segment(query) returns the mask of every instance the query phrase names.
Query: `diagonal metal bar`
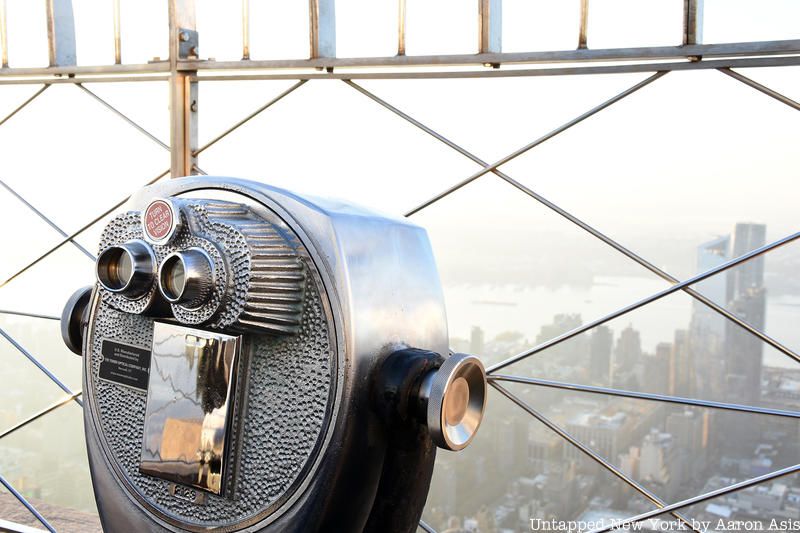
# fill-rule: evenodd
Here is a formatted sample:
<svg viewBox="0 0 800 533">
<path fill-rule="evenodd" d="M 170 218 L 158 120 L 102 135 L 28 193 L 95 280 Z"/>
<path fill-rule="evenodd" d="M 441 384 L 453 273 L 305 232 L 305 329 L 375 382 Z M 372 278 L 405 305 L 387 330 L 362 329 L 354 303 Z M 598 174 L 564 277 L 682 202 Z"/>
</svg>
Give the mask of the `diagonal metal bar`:
<svg viewBox="0 0 800 533">
<path fill-rule="evenodd" d="M 510 184 L 575 224 L 635 262 L 642 266 L 659 277 L 673 284 L 678 284 L 679 280 L 603 233 L 548 200 L 529 188 L 506 175 L 502 175 L 503 179 Z M 702 303 L 714 311 L 795 361 L 800 362 L 800 355 L 785 345 L 744 320 L 691 287 L 685 286 L 681 290 Z"/>
<path fill-rule="evenodd" d="M 511 185 L 574 224 L 663 279 L 671 283 L 678 283 L 679 280 L 595 228 L 524 185 L 498 169 L 492 169 L 493 173 Z M 485 167 L 487 163 L 472 153 L 387 102 L 359 85 L 349 80 L 344 80 L 348 85 L 377 103 L 476 163 Z M 682 290 L 729 320 L 733 322 L 758 338 L 796 361 L 800 362 L 800 355 L 724 308 L 690 287 L 686 287 Z"/>
<path fill-rule="evenodd" d="M 422 520 L 420 520 L 419 523 L 419 528 L 423 530 L 427 533 L 437 533 L 435 529 L 432 528 L 432 527 Z"/>
<path fill-rule="evenodd" d="M 727 67 L 717 69 L 721 72 L 763 93 L 796 110 L 800 110 L 800 103 L 749 78 Z"/>
<path fill-rule="evenodd" d="M 645 305 L 649 304 L 689 286 L 702 281 L 719 273 L 734 267 L 753 258 L 794 241 L 800 237 L 800 231 L 790 235 L 735 258 L 705 272 L 683 281 L 619 309 L 607 315 L 576 328 L 498 363 L 487 368 L 487 373 L 493 373 L 498 370 L 565 341 L 606 322 L 624 315 Z"/>
<path fill-rule="evenodd" d="M 679 510 L 741 490 L 769 481 L 800 472 L 800 463 L 792 466 L 718 489 L 690 498 L 668 505 L 660 509 L 640 514 L 624 520 L 613 521 L 610 525 L 592 530 L 590 533 L 602 533 L 623 528 L 629 530 L 631 524 L 655 517 L 665 513 Z"/>
<path fill-rule="evenodd" d="M 4 117 L 0 122 L 0 126 L 1 126 L 34 100 L 50 87 L 50 84 L 45 84 L 36 92 L 30 97 L 21 104 L 15 108 L 12 112 Z"/>
<path fill-rule="evenodd" d="M 343 82 L 362 94 L 403 119 L 420 129 L 451 148 L 483 167 L 490 165 L 465 149 L 409 115 L 358 84 L 350 80 L 343 80 Z M 490 171 L 498 175 L 503 174 L 496 168 Z M 405 215 L 410 216 L 413 212 Z"/>
<path fill-rule="evenodd" d="M 81 89 L 125 121 L 130 125 L 149 138 L 154 142 L 169 152 L 170 147 L 137 123 L 106 101 L 87 88 L 81 83 L 75 83 L 76 86 Z"/>
<path fill-rule="evenodd" d="M 495 381 L 490 381 L 491 385 L 507 398 L 561 437 L 607 470 L 660 508 L 665 508 L 666 503 L 605 459 L 548 418 L 502 386 Z M 672 512 L 674 516 L 695 532 L 700 533 L 692 524 L 692 522 L 676 512 Z"/>
<path fill-rule="evenodd" d="M 67 404 L 83 394 L 80 391 L 67 396 L 34 414 L 22 421 L 12 426 L 0 433 L 0 439 L 5 437 L 24 427 L 45 415 Z"/>
<path fill-rule="evenodd" d="M 36 517 L 38 521 L 52 533 L 57 533 L 55 529 L 38 511 L 24 496 L 20 493 L 0 474 L 0 484 L 1 484 Z"/>
<path fill-rule="evenodd" d="M 575 118 L 491 164 L 484 166 L 484 168 L 458 183 L 429 199 L 408 212 L 404 216 L 410 216 L 429 206 L 456 191 L 480 177 L 496 169 L 563 132 L 639 90 L 667 74 L 667 71 L 659 71 L 645 79 Z"/>
<path fill-rule="evenodd" d="M 307 82 L 309 80 L 301 80 L 290 87 L 236 123 L 207 143 L 195 151 L 193 155 L 198 155 L 258 115 L 288 95 Z"/>
<path fill-rule="evenodd" d="M 68 237 L 67 233 L 65 232 L 49 218 L 8 185 L 2 180 L 0 180 L 0 185 L 21 202 L 25 205 L 43 220 L 52 228 L 63 237 Z M 71 240 L 72 244 L 94 262 L 96 257 L 92 254 L 76 241 Z"/>
<path fill-rule="evenodd" d="M 201 175 L 208 175 L 208 173 L 203 170 L 196 165 L 192 165 L 192 170 L 196 172 Z"/>
<path fill-rule="evenodd" d="M 56 251 L 82 233 L 113 211 L 124 204 L 131 196 L 128 196 L 123 199 L 90 221 L 82 227 L 61 241 L 34 260 L 8 278 L 0 284 L 0 289 Z M 145 184 L 144 186 L 151 185 L 169 173 L 169 168 Z"/>
<path fill-rule="evenodd" d="M 540 386 L 572 391 L 606 395 L 628 398 L 663 402 L 700 407 L 720 409 L 793 418 L 800 418 L 800 412 L 767 408 L 737 404 L 658 394 L 588 385 L 510 375 L 498 374 L 488 375 L 488 381 L 501 381 Z"/>
<path fill-rule="evenodd" d="M 60 321 L 60 317 L 48 315 L 33 313 L 19 311 L 5 310 L 0 310 L 0 314 L 9 315 L 21 316 L 33 318 L 37 318 L 58 321 Z"/>
<path fill-rule="evenodd" d="M 4 330 L 0 327 L 0 336 L 3 337 L 41 371 L 47 376 L 60 388 L 69 395 L 74 395 L 73 391 L 68 387 L 43 364 L 39 361 L 27 350 L 21 345 L 11 336 Z M 73 399 L 78 405 L 83 406 L 82 402 L 77 396 Z"/>
</svg>

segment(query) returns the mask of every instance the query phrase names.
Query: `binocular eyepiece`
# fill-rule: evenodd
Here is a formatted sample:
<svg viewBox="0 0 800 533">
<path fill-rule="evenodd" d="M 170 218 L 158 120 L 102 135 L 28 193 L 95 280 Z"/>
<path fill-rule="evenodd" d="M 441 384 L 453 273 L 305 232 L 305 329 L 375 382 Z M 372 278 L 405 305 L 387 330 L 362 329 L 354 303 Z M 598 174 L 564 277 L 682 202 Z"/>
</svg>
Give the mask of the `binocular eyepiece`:
<svg viewBox="0 0 800 533">
<path fill-rule="evenodd" d="M 133 240 L 122 244 L 110 246 L 98 256 L 96 264 L 96 276 L 98 281 L 103 288 L 111 293 L 120 294 L 127 298 L 134 300 L 143 297 L 151 288 L 155 279 L 156 269 L 156 259 L 151 246 L 142 240 Z"/>
<path fill-rule="evenodd" d="M 118 245 L 110 246 L 99 255 L 96 264 L 96 277 L 98 282 L 105 290 L 122 296 L 130 300 L 138 300 L 147 294 L 156 283 L 160 295 L 169 303 L 180 305 L 188 309 L 195 309 L 205 303 L 212 291 L 214 280 L 214 263 L 208 254 L 198 247 L 172 253 L 157 267 L 155 253 L 149 244 L 141 240 L 134 240 Z"/>
<path fill-rule="evenodd" d="M 158 278 L 160 294 L 171 304 L 178 304 L 188 309 L 195 309 L 202 305 L 208 298 L 213 290 L 214 276 L 214 264 L 210 256 L 200 248 L 194 248 L 184 251 L 174 252 L 165 258 L 159 270 Z"/>
<path fill-rule="evenodd" d="M 110 531 L 345 531 L 414 532 L 429 489 L 437 447 L 455 452 L 466 447 L 475 436 L 483 416 L 487 394 L 486 372 L 477 356 L 450 353 L 443 296 L 427 234 L 415 225 L 350 205 L 301 196 L 266 185 L 227 178 L 181 178 L 149 187 L 130 198 L 125 211 L 110 221 L 102 234 L 96 268 L 97 285 L 76 292 L 62 314 L 62 335 L 69 348 L 83 357 L 85 407 L 84 422 L 92 477 L 103 527 Z"/>
</svg>

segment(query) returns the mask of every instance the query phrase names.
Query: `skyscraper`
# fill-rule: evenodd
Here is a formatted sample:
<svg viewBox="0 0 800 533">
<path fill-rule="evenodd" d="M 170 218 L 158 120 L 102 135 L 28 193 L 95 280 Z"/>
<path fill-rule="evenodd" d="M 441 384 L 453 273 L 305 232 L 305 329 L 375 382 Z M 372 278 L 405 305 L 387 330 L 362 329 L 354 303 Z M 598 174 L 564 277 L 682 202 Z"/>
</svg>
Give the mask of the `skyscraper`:
<svg viewBox="0 0 800 533">
<path fill-rule="evenodd" d="M 656 346 L 654 354 L 643 354 L 642 375 L 640 379 L 640 383 L 644 391 L 660 394 L 671 394 L 670 385 L 672 381 L 672 370 L 671 366 L 673 347 L 671 343 L 661 342 Z"/>
<path fill-rule="evenodd" d="M 685 469 L 682 475 L 683 479 L 688 479 L 692 477 L 700 478 L 703 470 L 707 465 L 708 451 L 708 432 L 711 413 L 707 410 L 685 409 L 672 411 L 666 418 L 665 426 L 666 432 L 673 436 L 678 447 L 686 452 L 688 458 L 683 465 Z"/>
<path fill-rule="evenodd" d="M 613 334 L 610 328 L 604 325 L 600 325 L 592 330 L 590 341 L 590 367 L 591 379 L 596 382 L 603 385 L 607 385 L 611 383 L 611 355 L 613 340 Z"/>
<path fill-rule="evenodd" d="M 745 262 L 731 270 L 727 278 L 728 284 L 728 296 L 732 299 L 744 293 L 749 289 L 762 287 L 764 278 L 764 257 L 763 255 Z M 766 236 L 766 225 L 750 223 L 736 223 L 732 243 L 731 258 L 736 258 L 764 245 Z"/>
<path fill-rule="evenodd" d="M 724 390 L 724 362 L 722 358 L 724 348 L 726 319 L 705 304 L 697 300 L 693 300 L 692 316 L 689 331 L 695 379 L 694 389 L 700 398 L 720 398 Z M 723 236 L 699 245 L 697 252 L 697 272 L 702 273 L 719 266 L 730 258 L 730 236 Z M 694 288 L 712 301 L 722 306 L 726 306 L 728 302 L 727 271 L 723 271 L 697 284 Z"/>
<path fill-rule="evenodd" d="M 693 389 L 694 377 L 693 359 L 690 345 L 688 331 L 679 328 L 675 333 L 670 362 L 670 394 L 687 397 L 695 394 Z"/>
<path fill-rule="evenodd" d="M 621 331 L 614 351 L 613 378 L 613 386 L 633 388 L 636 388 L 638 385 L 635 373 L 635 366 L 642 362 L 642 353 L 640 333 L 629 324 L 626 328 Z"/>
<path fill-rule="evenodd" d="M 589 349 L 589 340 L 587 335 L 579 335 L 550 348 L 548 352 L 551 357 L 565 365 L 581 365 L 586 368 Z M 542 326 L 536 340 L 536 344 L 540 344 L 578 327 L 582 325 L 582 320 L 580 314 L 558 314 L 553 317 L 553 322 Z"/>
<path fill-rule="evenodd" d="M 760 398 L 763 343 L 757 338 L 730 321 L 726 321 L 725 340 L 727 398 L 739 397 L 751 403 Z M 737 316 L 754 327 L 763 331 L 765 326 L 766 302 L 766 292 L 763 285 L 764 277 L 764 258 L 761 256 L 744 263 L 730 271 L 727 278 L 728 309 Z M 762 224 L 738 223 L 734 232 L 732 244 L 732 258 L 738 257 L 765 244 L 766 226 Z"/>
<path fill-rule="evenodd" d="M 740 327 L 723 317 L 701 302 L 695 300 L 690 329 L 690 341 L 695 376 L 693 380 L 697 394 L 706 398 L 735 398 L 752 402 L 760 398 L 760 389 L 763 348 L 761 341 Z M 764 259 L 761 255 L 697 284 L 696 289 L 714 302 L 723 306 L 740 318 L 756 328 L 763 330 L 765 326 L 766 295 L 764 287 Z M 700 273 L 718 266 L 731 259 L 739 257 L 765 244 L 766 226 L 762 224 L 746 223 L 737 223 L 731 236 L 720 237 L 701 245 L 698 249 L 697 267 Z"/>
</svg>

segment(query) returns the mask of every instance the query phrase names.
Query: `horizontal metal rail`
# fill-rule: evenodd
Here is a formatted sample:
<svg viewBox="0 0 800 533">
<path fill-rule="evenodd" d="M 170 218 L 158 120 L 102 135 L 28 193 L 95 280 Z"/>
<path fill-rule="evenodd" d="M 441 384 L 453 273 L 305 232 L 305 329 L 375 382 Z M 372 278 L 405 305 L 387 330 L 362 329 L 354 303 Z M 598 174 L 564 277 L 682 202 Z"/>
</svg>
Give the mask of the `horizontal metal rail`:
<svg viewBox="0 0 800 533">
<path fill-rule="evenodd" d="M 69 387 L 68 387 L 53 373 L 42 363 L 20 344 L 10 335 L 0 327 L 0 336 L 4 337 L 9 343 L 21 353 L 43 373 L 48 377 L 60 388 L 69 395 L 73 395 L 73 399 L 78 405 L 83 406 L 82 402 Z"/>
<path fill-rule="evenodd" d="M 98 75 L 143 75 L 169 72 L 170 68 L 167 60 L 162 61 L 153 61 L 148 63 L 132 64 L 84 65 L 44 67 L 24 67 L 0 68 L 0 77 L 17 76 L 27 76 L 50 75 L 66 77 L 71 76 Z"/>
<path fill-rule="evenodd" d="M 619 309 L 605 316 L 573 329 L 523 352 L 487 368 L 487 373 L 493 373 L 505 367 L 558 344 L 611 320 L 617 318 L 678 291 L 687 286 L 695 284 L 724 271 L 779 247 L 783 246 L 800 238 L 800 231 L 766 245 L 758 248 L 684 281 L 673 285 L 665 289 Z"/>
<path fill-rule="evenodd" d="M 605 243 L 658 276 L 671 283 L 678 283 L 679 280 L 572 214 L 542 196 L 498 169 L 491 172 L 522 192 Z M 489 164 L 467 150 L 387 102 L 376 95 L 350 80 L 344 80 L 345 83 L 359 92 L 479 165 L 484 167 Z M 682 290 L 724 317 L 741 327 L 764 342 L 793 359 L 800 362 L 800 356 L 789 348 L 743 320 L 737 316 L 690 287 L 686 287 Z"/>
<path fill-rule="evenodd" d="M 744 481 L 721 488 L 690 498 L 668 505 L 660 509 L 640 514 L 625 520 L 615 521 L 611 525 L 593 530 L 591 533 L 602 533 L 623 528 L 630 529 L 629 525 L 666 513 L 686 508 L 710 500 L 769 481 L 800 472 L 800 464 L 788 467 Z"/>
<path fill-rule="evenodd" d="M 24 420 L 8 428 L 0 433 L 0 439 L 5 437 L 24 427 L 47 414 L 69 403 L 83 394 L 80 390 L 58 401 L 30 416 Z"/>
<path fill-rule="evenodd" d="M 49 218 L 29 202 L 16 191 L 0 179 L 0 185 L 49 225 L 53 229 L 63 237 L 68 237 L 68 234 L 64 231 Z M 75 240 L 71 240 L 72 244 L 92 261 L 95 261 L 95 256 Z"/>
<path fill-rule="evenodd" d="M 350 79 L 354 80 L 375 79 L 387 80 L 410 79 L 459 79 L 535 77 L 633 73 L 649 73 L 663 71 L 686 71 L 728 68 L 748 68 L 794 66 L 800 65 L 800 56 L 789 56 L 785 57 L 761 57 L 695 61 L 632 63 L 592 66 L 547 67 L 535 68 L 499 68 L 495 69 L 396 71 L 374 71 L 340 70 L 333 72 L 313 72 L 285 73 L 265 72 L 257 74 L 206 74 L 202 72 L 194 78 L 201 81 L 295 80 L 302 79 L 311 80 L 322 79 L 335 80 Z"/>
<path fill-rule="evenodd" d="M 753 57 L 695 61 L 632 63 L 601 65 L 525 68 L 475 69 L 463 70 L 433 70 L 369 71 L 341 69 L 335 72 L 319 71 L 301 71 L 289 73 L 266 71 L 250 74 L 246 70 L 226 72 L 200 70 L 198 75 L 192 76 L 191 80 L 208 81 L 296 80 L 391 79 L 460 79 L 533 77 L 636 73 L 650 73 L 662 71 L 690 71 L 697 70 L 796 66 L 800 65 L 800 55 L 791 56 Z M 36 76 L 21 77 L 0 75 L 0 85 L 57 84 L 73 84 L 127 82 L 146 82 L 167 81 L 170 77 L 163 75 L 127 76 L 102 76 L 54 77 L 44 73 Z"/>
<path fill-rule="evenodd" d="M 60 317 L 52 315 L 48 315 L 32 313 L 19 311 L 5 310 L 0 310 L 0 314 L 9 315 L 21 316 L 33 318 L 37 318 L 58 321 L 60 321 Z"/>
<path fill-rule="evenodd" d="M 46 258 L 66 244 L 98 222 L 106 216 L 127 202 L 130 196 L 126 196 L 125 198 L 118 202 L 83 226 L 63 240 L 56 244 L 34 260 L 12 275 L 0 284 L 0 289 L 34 266 Z M 150 185 L 169 174 L 169 168 L 151 180 L 147 182 L 144 186 Z"/>
<path fill-rule="evenodd" d="M 34 515 L 39 522 L 52 533 L 57 533 L 55 529 L 39 512 L 24 496 L 20 493 L 0 474 L 0 483 L 21 503 L 25 506 L 30 513 Z"/>
<path fill-rule="evenodd" d="M 62 77 L 58 75 L 55 77 L 42 76 L 30 77 L 17 77 L 13 76 L 5 77 L 0 74 L 0 86 L 5 85 L 13 85 L 46 84 L 50 85 L 69 84 L 102 83 L 143 82 L 153 82 L 166 81 L 170 78 L 166 75 L 152 76 L 101 76 L 93 77 L 89 76 L 73 77 Z"/>
<path fill-rule="evenodd" d="M 514 403 L 569 443 L 578 449 L 586 455 L 660 508 L 665 508 L 666 503 L 640 484 L 624 473 L 619 469 L 544 415 L 495 381 L 490 381 L 490 385 Z M 674 516 L 695 532 L 700 533 L 692 524 L 692 522 L 678 513 L 672 512 Z"/>
<path fill-rule="evenodd" d="M 670 403 L 699 407 L 729 410 L 749 413 L 770 415 L 793 418 L 800 418 L 800 412 L 759 407 L 723 402 L 713 401 L 659 394 L 625 390 L 596 386 L 563 382 L 543 379 L 501 374 L 493 374 L 488 376 L 488 381 L 501 381 L 554 388 L 564 390 L 621 397 Z"/>
<path fill-rule="evenodd" d="M 489 53 L 477 54 L 425 55 L 399 55 L 383 57 L 292 59 L 233 61 L 184 60 L 179 62 L 179 68 L 185 70 L 295 69 L 418 67 L 466 66 L 478 66 L 498 64 L 544 64 L 557 63 L 662 60 L 678 59 L 698 56 L 710 58 L 795 54 L 800 53 L 800 40 L 780 40 L 776 41 L 747 42 L 651 47 L 639 47 L 550 51 Z M 76 74 L 80 72 L 72 70 L 67 72 Z"/>
<path fill-rule="evenodd" d="M 286 69 L 319 69 L 410 67 L 478 66 L 500 64 L 540 64 L 625 61 L 670 60 L 698 57 L 709 58 L 728 58 L 800 54 L 800 40 L 777 40 L 767 41 L 685 45 L 674 46 L 589 49 L 503 53 L 433 55 L 401 55 L 382 57 L 342 58 L 322 57 L 311 59 L 245 60 L 222 61 L 183 59 L 177 61 L 178 70 L 201 71 Z M 0 68 L 0 77 L 65 76 L 110 75 L 156 74 L 170 72 L 169 61 L 154 61 L 141 64 L 118 64 L 87 66 L 71 66 L 20 68 Z"/>
</svg>

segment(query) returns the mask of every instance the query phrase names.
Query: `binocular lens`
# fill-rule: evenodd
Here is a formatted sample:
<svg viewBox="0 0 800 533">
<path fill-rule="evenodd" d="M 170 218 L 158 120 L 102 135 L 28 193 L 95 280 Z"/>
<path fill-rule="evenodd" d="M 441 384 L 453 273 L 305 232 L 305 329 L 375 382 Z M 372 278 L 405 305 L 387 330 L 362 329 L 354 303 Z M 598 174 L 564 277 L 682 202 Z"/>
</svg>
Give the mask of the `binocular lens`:
<svg viewBox="0 0 800 533">
<path fill-rule="evenodd" d="M 136 298 L 146 294 L 152 285 L 155 271 L 155 263 L 153 254 L 150 248 L 146 243 L 139 241 L 131 241 L 122 245 L 110 247 L 101 253 L 96 263 L 96 275 L 99 282 L 104 288 L 112 292 L 131 298 Z"/>
<path fill-rule="evenodd" d="M 462 377 L 457 377 L 450 386 L 451 390 L 449 394 L 445 396 L 444 405 L 444 418 L 448 426 L 455 426 L 461 423 L 465 416 L 468 408 L 470 395 L 468 382 Z"/>
<path fill-rule="evenodd" d="M 165 260 L 160 280 L 162 290 L 167 298 L 171 301 L 178 301 L 185 288 L 185 269 L 179 256 L 174 255 Z"/>
<path fill-rule="evenodd" d="M 129 282 L 133 272 L 133 263 L 127 251 L 120 247 L 115 247 L 107 250 L 107 265 L 103 281 L 112 289 L 119 290 L 123 289 Z"/>
<path fill-rule="evenodd" d="M 214 269 L 213 262 L 206 252 L 198 248 L 193 248 L 188 250 L 174 253 L 166 257 L 162 263 L 159 274 L 159 286 L 162 294 L 170 303 L 179 304 L 188 309 L 196 309 L 205 303 L 213 290 L 214 278 Z"/>
</svg>

